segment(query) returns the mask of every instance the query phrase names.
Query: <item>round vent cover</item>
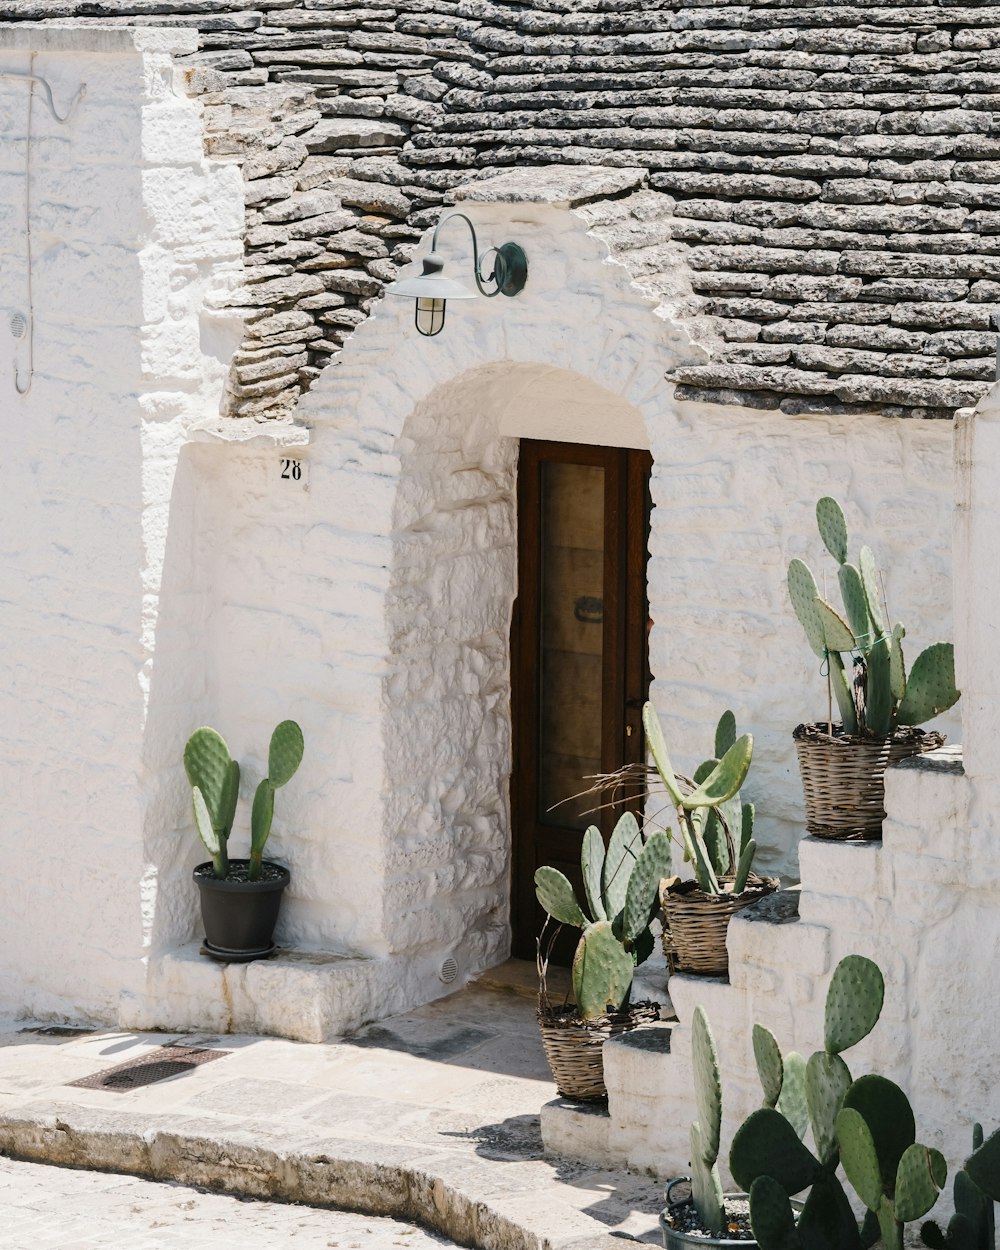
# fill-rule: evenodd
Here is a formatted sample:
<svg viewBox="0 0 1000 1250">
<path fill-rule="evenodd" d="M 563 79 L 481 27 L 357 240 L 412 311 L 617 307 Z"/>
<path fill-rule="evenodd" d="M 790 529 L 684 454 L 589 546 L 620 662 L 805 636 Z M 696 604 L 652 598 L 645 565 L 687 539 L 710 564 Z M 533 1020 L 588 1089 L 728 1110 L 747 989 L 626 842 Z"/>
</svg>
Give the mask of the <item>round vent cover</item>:
<svg viewBox="0 0 1000 1250">
<path fill-rule="evenodd" d="M 10 315 L 10 329 L 12 336 L 16 339 L 20 339 L 24 337 L 27 330 L 27 319 L 23 313 L 19 312 L 15 312 Z"/>
<path fill-rule="evenodd" d="M 444 984 L 449 984 L 455 981 L 458 975 L 458 964 L 454 957 L 448 955 L 443 962 L 439 971 L 439 978 Z"/>
</svg>

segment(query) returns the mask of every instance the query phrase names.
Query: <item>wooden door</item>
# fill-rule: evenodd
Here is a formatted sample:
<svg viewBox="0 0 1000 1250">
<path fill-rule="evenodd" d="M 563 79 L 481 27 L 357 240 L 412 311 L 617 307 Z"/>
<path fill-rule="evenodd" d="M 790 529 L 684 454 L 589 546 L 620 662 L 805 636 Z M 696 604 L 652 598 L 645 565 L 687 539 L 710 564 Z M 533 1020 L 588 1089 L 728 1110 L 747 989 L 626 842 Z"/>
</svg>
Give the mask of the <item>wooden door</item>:
<svg viewBox="0 0 1000 1250">
<path fill-rule="evenodd" d="M 646 574 L 651 457 L 646 452 L 522 439 L 518 475 L 519 589 L 512 625 L 513 822 L 512 923 L 515 956 L 531 960 L 544 915 L 534 896 L 534 869 L 547 864 L 561 869 L 580 891 L 580 845 L 585 827 L 596 823 L 607 839 L 620 811 L 588 814 L 594 798 L 566 802 L 589 785 L 588 777 L 645 758 L 640 711 L 648 690 Z M 575 943 L 563 942 L 555 957 L 566 962 Z"/>
</svg>

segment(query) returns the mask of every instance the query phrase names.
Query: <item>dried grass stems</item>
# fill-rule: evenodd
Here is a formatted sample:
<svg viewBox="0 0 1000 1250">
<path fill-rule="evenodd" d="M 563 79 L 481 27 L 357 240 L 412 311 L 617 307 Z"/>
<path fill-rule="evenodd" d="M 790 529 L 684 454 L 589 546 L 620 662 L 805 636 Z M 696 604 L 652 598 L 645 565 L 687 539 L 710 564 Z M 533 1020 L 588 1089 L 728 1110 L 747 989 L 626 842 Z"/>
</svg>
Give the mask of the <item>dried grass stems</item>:
<svg viewBox="0 0 1000 1250">
<path fill-rule="evenodd" d="M 566 804 L 592 796 L 596 798 L 610 796 L 579 813 L 588 816 L 624 807 L 649 795 L 650 783 L 662 785 L 655 764 L 634 761 L 612 772 L 595 774 L 585 777 L 593 784 L 547 809 L 551 812 Z M 639 820 L 643 835 L 661 829 L 667 832 L 671 840 L 684 853 L 684 844 L 670 823 L 676 813 L 674 806 L 669 800 L 650 814 L 644 810 Z M 731 864 L 734 870 L 737 856 L 732 832 L 721 809 L 715 808 L 728 844 Z M 692 779 L 677 773 L 677 781 L 685 793 L 691 793 L 696 787 Z"/>
</svg>

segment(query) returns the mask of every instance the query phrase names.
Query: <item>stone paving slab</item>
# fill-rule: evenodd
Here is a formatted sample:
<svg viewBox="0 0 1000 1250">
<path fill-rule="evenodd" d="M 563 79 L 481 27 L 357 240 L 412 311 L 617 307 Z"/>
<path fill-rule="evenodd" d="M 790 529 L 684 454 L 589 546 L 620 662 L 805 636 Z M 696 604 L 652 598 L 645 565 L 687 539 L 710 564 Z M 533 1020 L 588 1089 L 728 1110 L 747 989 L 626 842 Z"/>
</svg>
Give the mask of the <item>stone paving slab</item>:
<svg viewBox="0 0 1000 1250">
<path fill-rule="evenodd" d="M 0 1032 L 0 1152 L 13 1157 L 178 1182 L 250 1197 L 337 1207 L 425 1224 L 461 1244 L 492 1250 L 619 1250 L 627 1242 L 657 1244 L 658 1185 L 652 1178 L 542 1156 L 539 1111 L 555 1094 L 538 1035 L 532 999 L 493 982 L 384 1021 L 329 1044 L 304 1044 L 273 1038 L 108 1032 L 51 1037 L 18 1025 Z M 174 1041 L 228 1051 L 224 1057 L 157 1084 L 125 1092 L 67 1086 L 67 1082 L 136 1057 Z"/>
</svg>

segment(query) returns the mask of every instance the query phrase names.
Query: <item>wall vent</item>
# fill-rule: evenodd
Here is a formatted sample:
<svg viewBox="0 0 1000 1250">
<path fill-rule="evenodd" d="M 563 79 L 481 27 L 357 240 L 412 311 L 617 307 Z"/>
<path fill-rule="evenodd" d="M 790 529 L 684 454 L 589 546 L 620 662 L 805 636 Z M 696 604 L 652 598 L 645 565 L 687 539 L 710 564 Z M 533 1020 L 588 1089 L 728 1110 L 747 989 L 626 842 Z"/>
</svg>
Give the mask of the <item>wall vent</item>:
<svg viewBox="0 0 1000 1250">
<path fill-rule="evenodd" d="M 439 970 L 439 979 L 446 984 L 452 984 L 456 979 L 459 971 L 456 959 L 452 956 L 449 956 L 444 959 Z"/>
<path fill-rule="evenodd" d="M 27 329 L 27 318 L 22 312 L 13 312 L 9 317 L 10 331 L 14 339 L 20 340 L 25 336 Z"/>
</svg>

